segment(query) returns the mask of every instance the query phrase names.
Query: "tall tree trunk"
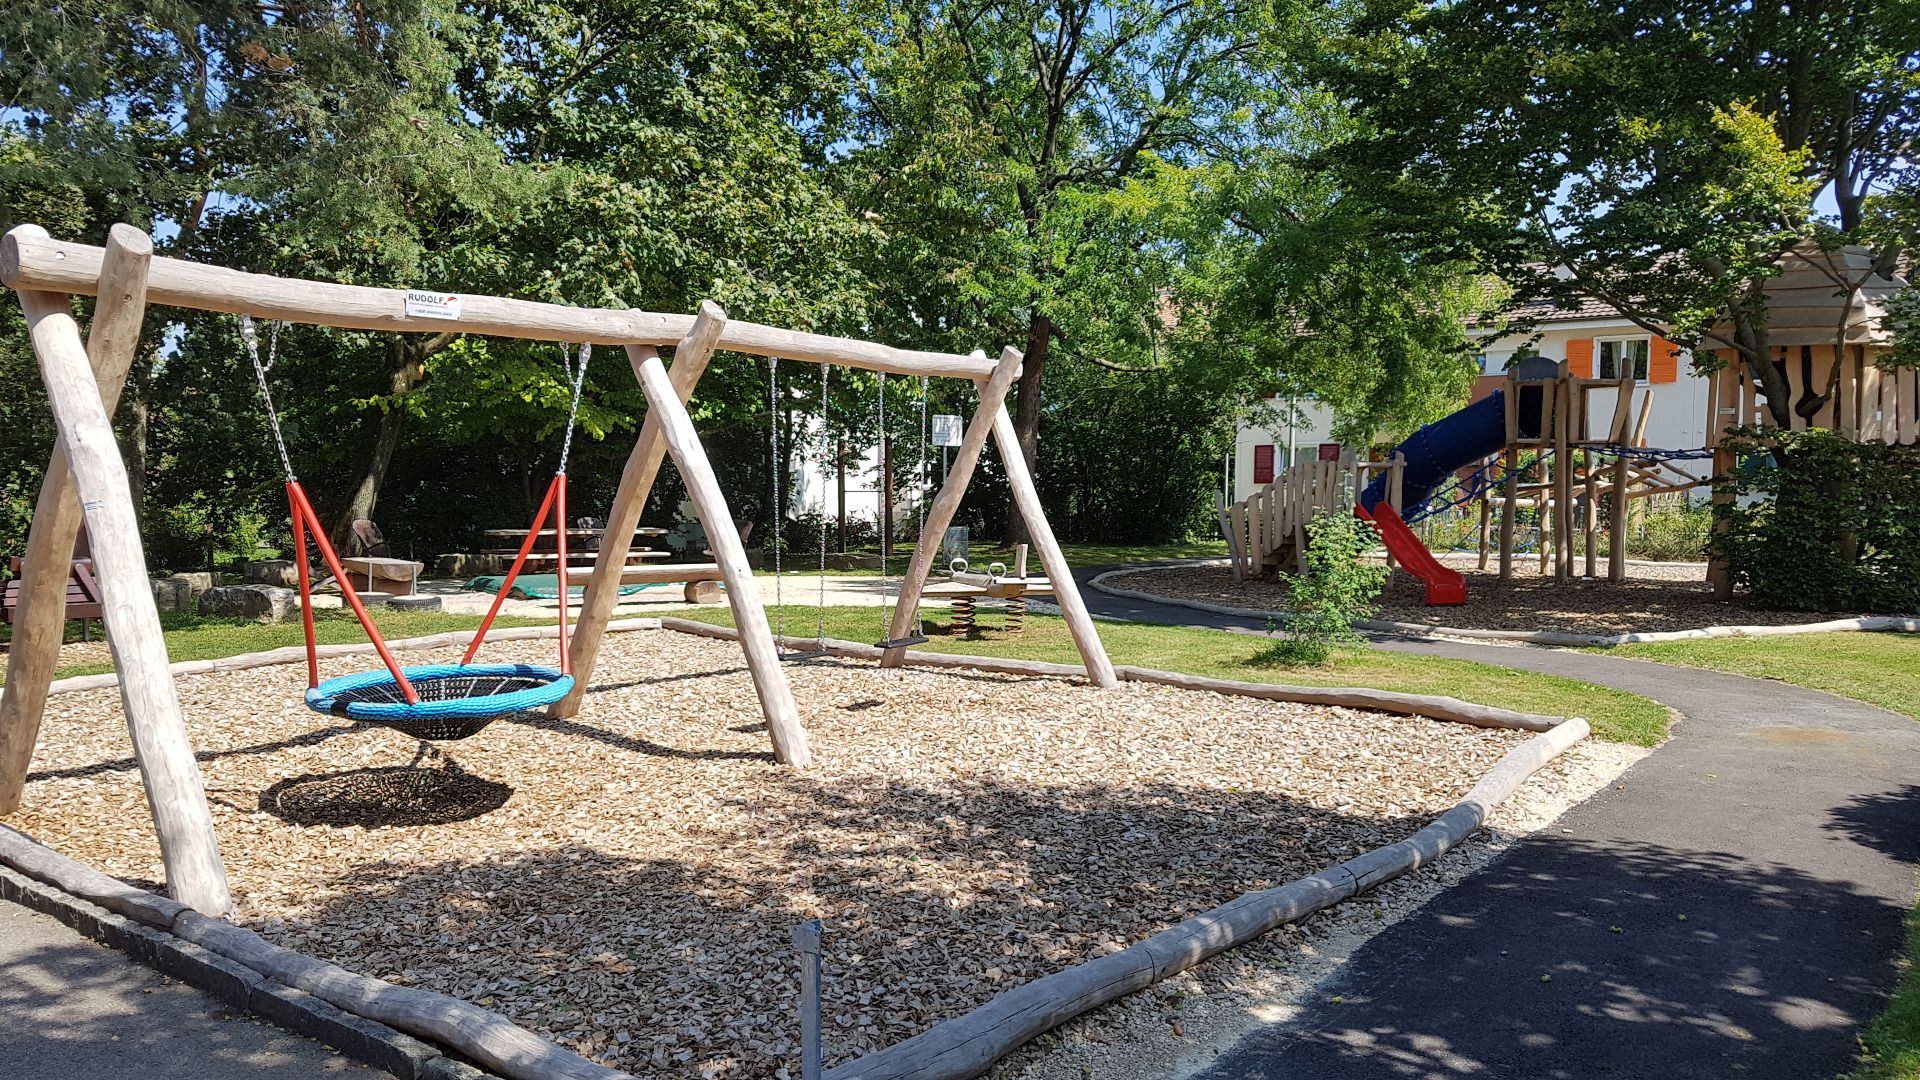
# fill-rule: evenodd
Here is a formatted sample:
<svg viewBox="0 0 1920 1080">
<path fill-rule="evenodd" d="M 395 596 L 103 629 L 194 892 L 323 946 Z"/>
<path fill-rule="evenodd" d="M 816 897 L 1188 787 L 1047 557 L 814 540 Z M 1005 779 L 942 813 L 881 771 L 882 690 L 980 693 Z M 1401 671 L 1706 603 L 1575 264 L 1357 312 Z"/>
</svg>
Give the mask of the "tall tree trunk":
<svg viewBox="0 0 1920 1080">
<path fill-rule="evenodd" d="M 1036 313 L 1032 320 L 1020 378 L 1017 385 L 1017 397 L 1014 424 L 1020 451 L 1031 473 L 1037 477 L 1037 447 L 1042 405 L 1042 386 L 1054 324 L 1046 315 Z M 1010 509 L 1006 542 L 1010 545 L 1032 542 L 1028 524 L 1017 509 Z"/>
<path fill-rule="evenodd" d="M 391 364 L 390 400 L 381 415 L 374 444 L 363 474 L 331 532 L 335 545 L 345 545 L 353 520 L 372 517 L 393 458 L 400 444 L 408 411 L 408 397 L 424 373 L 425 351 L 402 338 L 395 338 L 389 345 L 388 353 Z"/>
</svg>

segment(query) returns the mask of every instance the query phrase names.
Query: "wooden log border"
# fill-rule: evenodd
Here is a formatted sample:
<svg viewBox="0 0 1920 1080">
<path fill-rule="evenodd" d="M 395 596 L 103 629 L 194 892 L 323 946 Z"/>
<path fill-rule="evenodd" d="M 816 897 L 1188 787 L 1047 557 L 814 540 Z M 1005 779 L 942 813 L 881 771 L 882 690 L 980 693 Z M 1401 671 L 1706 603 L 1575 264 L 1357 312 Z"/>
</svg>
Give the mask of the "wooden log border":
<svg viewBox="0 0 1920 1080">
<path fill-rule="evenodd" d="M 261 977 L 311 996 L 340 1010 L 447 1047 L 510 1080 L 633 1080 L 629 1074 L 591 1061 L 557 1045 L 491 1011 L 445 994 L 387 983 L 267 942 L 251 931 L 202 914 L 165 897 L 138 889 L 59 853 L 10 828 L 0 824 L 0 863 L 21 875 L 211 953 Z M 163 958 L 139 956 L 150 963 Z"/>
<path fill-rule="evenodd" d="M 1920 633 L 1920 617 L 1898 616 L 1869 616 L 1799 624 L 1715 626 L 1677 631 L 1654 631 L 1601 635 L 1554 631 L 1493 630 L 1369 619 L 1355 624 L 1359 629 L 1418 637 L 1436 637 L 1572 647 L 1609 647 L 1627 644 L 1733 637 L 1758 637 L 1846 631 Z M 1155 568 L 1131 567 L 1107 571 L 1090 580 L 1089 587 L 1105 594 L 1238 617 L 1283 620 L 1291 616 L 1288 612 L 1227 606 L 1109 585 L 1107 580 Z"/>
</svg>

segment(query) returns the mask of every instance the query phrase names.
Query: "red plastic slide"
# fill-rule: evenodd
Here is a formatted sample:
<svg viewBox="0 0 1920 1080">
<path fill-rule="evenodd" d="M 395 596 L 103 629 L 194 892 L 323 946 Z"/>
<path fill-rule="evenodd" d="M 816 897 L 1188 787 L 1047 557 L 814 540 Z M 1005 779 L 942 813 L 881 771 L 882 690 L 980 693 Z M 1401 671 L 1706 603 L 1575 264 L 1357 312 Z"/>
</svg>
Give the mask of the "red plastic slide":
<svg viewBox="0 0 1920 1080">
<path fill-rule="evenodd" d="M 1392 506 L 1382 500 L 1371 515 L 1363 506 L 1355 506 L 1355 514 L 1374 525 L 1387 549 L 1404 569 L 1424 582 L 1426 589 L 1426 603 L 1430 606 L 1465 605 L 1467 598 L 1463 575 L 1443 565 L 1411 530 Z"/>
</svg>

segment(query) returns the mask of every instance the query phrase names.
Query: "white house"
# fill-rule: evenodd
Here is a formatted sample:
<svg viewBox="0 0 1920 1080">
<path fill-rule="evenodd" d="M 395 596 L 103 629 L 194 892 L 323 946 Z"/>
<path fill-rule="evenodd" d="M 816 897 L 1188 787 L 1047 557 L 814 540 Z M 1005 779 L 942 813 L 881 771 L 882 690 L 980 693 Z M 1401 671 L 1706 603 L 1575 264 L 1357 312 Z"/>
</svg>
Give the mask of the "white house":
<svg viewBox="0 0 1920 1080">
<path fill-rule="evenodd" d="M 1651 401 L 1644 441 L 1651 448 L 1694 449 L 1706 446 L 1707 379 L 1693 375 L 1692 352 L 1646 330 L 1601 301 L 1588 300 L 1572 311 L 1540 303 L 1514 312 L 1535 322 L 1532 349 L 1548 359 L 1567 361 L 1574 375 L 1615 380 L 1631 373 Z M 1528 338 L 1481 331 L 1480 374 L 1469 400 L 1478 400 L 1503 385 L 1508 362 Z M 1612 419 L 1616 392 L 1598 388 L 1590 393 L 1588 419 L 1597 430 L 1586 434 L 1592 438 Z M 1703 477 L 1709 472 L 1705 462 L 1675 463 Z"/>
<path fill-rule="evenodd" d="M 1570 311 L 1541 303 L 1514 312 L 1533 319 L 1532 335 L 1502 335 L 1495 331 L 1472 331 L 1481 346 L 1478 358 L 1481 373 L 1462 407 L 1502 387 L 1508 362 L 1524 345 L 1548 359 L 1568 361 L 1573 374 L 1612 379 L 1631 373 L 1651 398 L 1644 444 L 1654 448 L 1693 449 L 1705 446 L 1707 379 L 1692 375 L 1692 353 L 1640 327 L 1607 304 L 1591 300 Z M 1332 409 L 1314 399 L 1289 401 L 1269 399 L 1249 409 L 1238 425 L 1232 470 L 1232 499 L 1242 500 L 1293 462 L 1312 459 L 1330 439 Z M 1598 388 L 1590 393 L 1588 417 L 1594 425 L 1611 422 L 1617 392 Z M 1709 470 L 1707 462 L 1675 462 L 1676 466 L 1703 477 Z"/>
</svg>

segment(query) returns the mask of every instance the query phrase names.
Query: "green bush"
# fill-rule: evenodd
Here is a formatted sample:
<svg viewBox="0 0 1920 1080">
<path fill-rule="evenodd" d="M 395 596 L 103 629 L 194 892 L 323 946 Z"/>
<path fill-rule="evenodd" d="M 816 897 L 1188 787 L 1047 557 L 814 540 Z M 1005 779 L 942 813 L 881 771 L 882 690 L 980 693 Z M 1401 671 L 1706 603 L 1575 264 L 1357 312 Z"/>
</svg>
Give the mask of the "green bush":
<svg viewBox="0 0 1920 1080">
<path fill-rule="evenodd" d="M 1353 624 L 1372 617 L 1389 574 L 1385 565 L 1368 557 L 1377 540 L 1372 528 L 1348 511 L 1323 511 L 1308 524 L 1307 572 L 1301 575 L 1280 575 L 1290 588 L 1289 616 L 1282 630 L 1283 636 L 1261 655 L 1262 663 L 1325 664 L 1334 645 L 1360 640 Z"/>
<path fill-rule="evenodd" d="M 1920 447 L 1851 442 L 1824 428 L 1792 433 L 1752 428 L 1739 431 L 1732 447 L 1741 459 L 1732 476 L 1717 478 L 1716 491 L 1735 498 L 1719 508 L 1715 549 L 1726 559 L 1732 579 L 1759 606 L 1810 611 L 1920 611 Z"/>
<path fill-rule="evenodd" d="M 1671 502 L 1652 501 L 1658 504 L 1648 508 L 1639 521 L 1639 528 L 1631 530 L 1627 546 L 1629 557 L 1659 561 L 1693 561 L 1705 558 L 1709 552 L 1713 519 L 1711 507 L 1691 504 L 1682 499 Z"/>
</svg>

